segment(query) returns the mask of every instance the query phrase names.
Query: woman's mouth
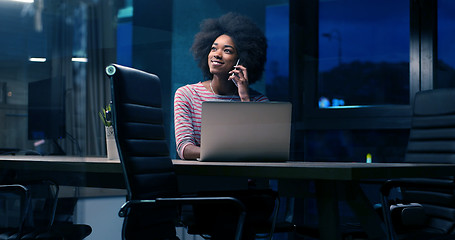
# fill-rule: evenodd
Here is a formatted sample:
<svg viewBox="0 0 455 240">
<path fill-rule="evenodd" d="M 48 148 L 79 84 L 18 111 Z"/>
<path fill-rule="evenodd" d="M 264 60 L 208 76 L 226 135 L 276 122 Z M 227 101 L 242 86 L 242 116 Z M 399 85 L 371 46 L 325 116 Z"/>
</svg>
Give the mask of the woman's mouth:
<svg viewBox="0 0 455 240">
<path fill-rule="evenodd" d="M 210 62 L 214 65 L 220 65 L 224 64 L 224 63 L 220 61 L 213 60 Z"/>
</svg>

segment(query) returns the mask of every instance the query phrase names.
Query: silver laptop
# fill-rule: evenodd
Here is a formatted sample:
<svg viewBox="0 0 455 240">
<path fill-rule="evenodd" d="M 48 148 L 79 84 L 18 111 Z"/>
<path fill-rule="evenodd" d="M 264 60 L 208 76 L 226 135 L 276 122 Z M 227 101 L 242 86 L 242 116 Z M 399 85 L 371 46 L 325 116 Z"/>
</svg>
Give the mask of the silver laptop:
<svg viewBox="0 0 455 240">
<path fill-rule="evenodd" d="M 291 118 L 292 108 L 291 103 L 283 102 L 203 102 L 202 107 L 201 148 L 201 154 L 200 161 L 253 161 L 270 162 L 286 161 L 289 159 L 291 128 Z"/>
</svg>

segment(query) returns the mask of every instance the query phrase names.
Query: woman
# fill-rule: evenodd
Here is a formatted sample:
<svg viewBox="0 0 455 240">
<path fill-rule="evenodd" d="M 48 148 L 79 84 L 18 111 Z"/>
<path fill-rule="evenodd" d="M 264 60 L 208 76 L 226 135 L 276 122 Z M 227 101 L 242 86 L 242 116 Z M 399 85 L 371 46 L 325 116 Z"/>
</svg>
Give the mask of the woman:
<svg viewBox="0 0 455 240">
<path fill-rule="evenodd" d="M 263 33 L 249 18 L 233 13 L 229 13 L 217 19 L 207 19 L 202 23 L 200 32 L 196 35 L 191 49 L 196 60 L 204 75 L 205 81 L 181 87 L 175 92 L 174 107 L 175 135 L 178 155 L 183 159 L 195 159 L 200 157 L 200 138 L 202 101 L 268 101 L 267 97 L 249 88 L 249 84 L 256 82 L 261 77 L 266 59 L 267 42 Z"/>
</svg>

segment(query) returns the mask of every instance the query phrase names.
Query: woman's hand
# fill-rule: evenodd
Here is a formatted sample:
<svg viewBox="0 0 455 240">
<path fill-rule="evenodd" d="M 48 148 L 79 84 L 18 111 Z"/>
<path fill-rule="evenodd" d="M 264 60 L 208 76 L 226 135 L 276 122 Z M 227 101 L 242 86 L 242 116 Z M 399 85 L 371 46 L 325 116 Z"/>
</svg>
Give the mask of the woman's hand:
<svg viewBox="0 0 455 240">
<path fill-rule="evenodd" d="M 187 160 L 194 159 L 200 158 L 200 148 L 201 147 L 190 144 L 186 146 L 183 151 L 183 155 L 184 159 L 189 159 Z"/>
<path fill-rule="evenodd" d="M 250 101 L 248 89 L 249 82 L 248 81 L 248 77 L 247 70 L 244 66 L 240 65 L 236 65 L 234 70 L 233 70 L 229 72 L 230 77 L 227 79 L 235 82 L 238 88 L 239 97 L 241 98 L 241 101 Z"/>
</svg>

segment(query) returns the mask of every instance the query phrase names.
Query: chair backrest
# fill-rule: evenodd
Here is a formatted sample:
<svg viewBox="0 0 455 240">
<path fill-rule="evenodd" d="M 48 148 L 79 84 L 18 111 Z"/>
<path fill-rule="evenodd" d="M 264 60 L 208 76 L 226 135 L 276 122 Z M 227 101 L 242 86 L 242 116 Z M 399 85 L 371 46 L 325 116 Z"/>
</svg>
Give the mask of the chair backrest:
<svg viewBox="0 0 455 240">
<path fill-rule="evenodd" d="M 54 222 L 57 206 L 58 197 L 59 193 L 59 188 L 58 184 L 52 181 L 48 180 L 44 180 L 40 181 L 35 181 L 26 183 L 25 186 L 29 189 L 29 193 L 31 200 L 31 206 L 29 214 L 30 215 L 27 220 L 28 227 L 42 230 L 46 229 L 46 230 L 50 229 Z"/>
<path fill-rule="evenodd" d="M 11 231 L 13 229 L 17 230 L 18 232 L 21 231 L 24 226 L 26 217 L 28 213 L 29 207 L 30 196 L 29 191 L 25 186 L 16 184 L 10 185 L 0 185 L 0 203 L 1 201 L 0 210 L 0 235 L 2 235 L 5 230 Z"/>
<path fill-rule="evenodd" d="M 437 89 L 418 92 L 415 97 L 413 109 L 413 116 L 405 162 L 438 163 L 455 163 L 455 89 Z"/>
<path fill-rule="evenodd" d="M 107 72 L 114 71 L 111 75 L 111 84 L 113 123 L 120 159 L 123 167 L 129 194 L 129 199 L 153 199 L 157 197 L 174 196 L 177 192 L 177 184 L 176 177 L 170 156 L 164 129 L 163 120 L 163 111 L 161 107 L 161 93 L 160 80 L 158 76 L 135 69 L 114 64 L 109 66 Z"/>
<path fill-rule="evenodd" d="M 418 92 L 415 97 L 413 109 L 413 116 L 405 162 L 420 163 L 455 163 L 455 89 L 437 89 Z M 403 199 L 409 203 L 415 202 L 422 204 L 428 217 L 427 226 L 432 231 L 448 232 L 455 227 L 455 196 L 454 191 L 449 188 L 443 187 L 454 182 L 453 176 L 439 176 L 441 177 L 429 179 L 414 179 L 422 184 L 437 184 L 440 188 L 431 185 L 431 187 L 407 188 L 402 188 Z"/>
<path fill-rule="evenodd" d="M 115 135 L 128 193 L 127 200 L 135 200 L 154 199 L 158 197 L 172 197 L 178 194 L 177 179 L 169 153 L 163 122 L 163 116 L 160 81 L 158 76 L 135 69 L 115 64 L 106 67 L 106 72 L 111 80 L 112 114 Z M 166 227 L 170 235 L 175 234 L 174 220 L 177 214 L 175 207 L 152 207 L 148 209 L 141 206 L 141 209 L 132 208 L 128 217 L 127 229 L 131 229 L 130 234 L 147 234 L 140 231 L 147 229 L 148 233 L 152 232 L 155 236 Z"/>
</svg>

